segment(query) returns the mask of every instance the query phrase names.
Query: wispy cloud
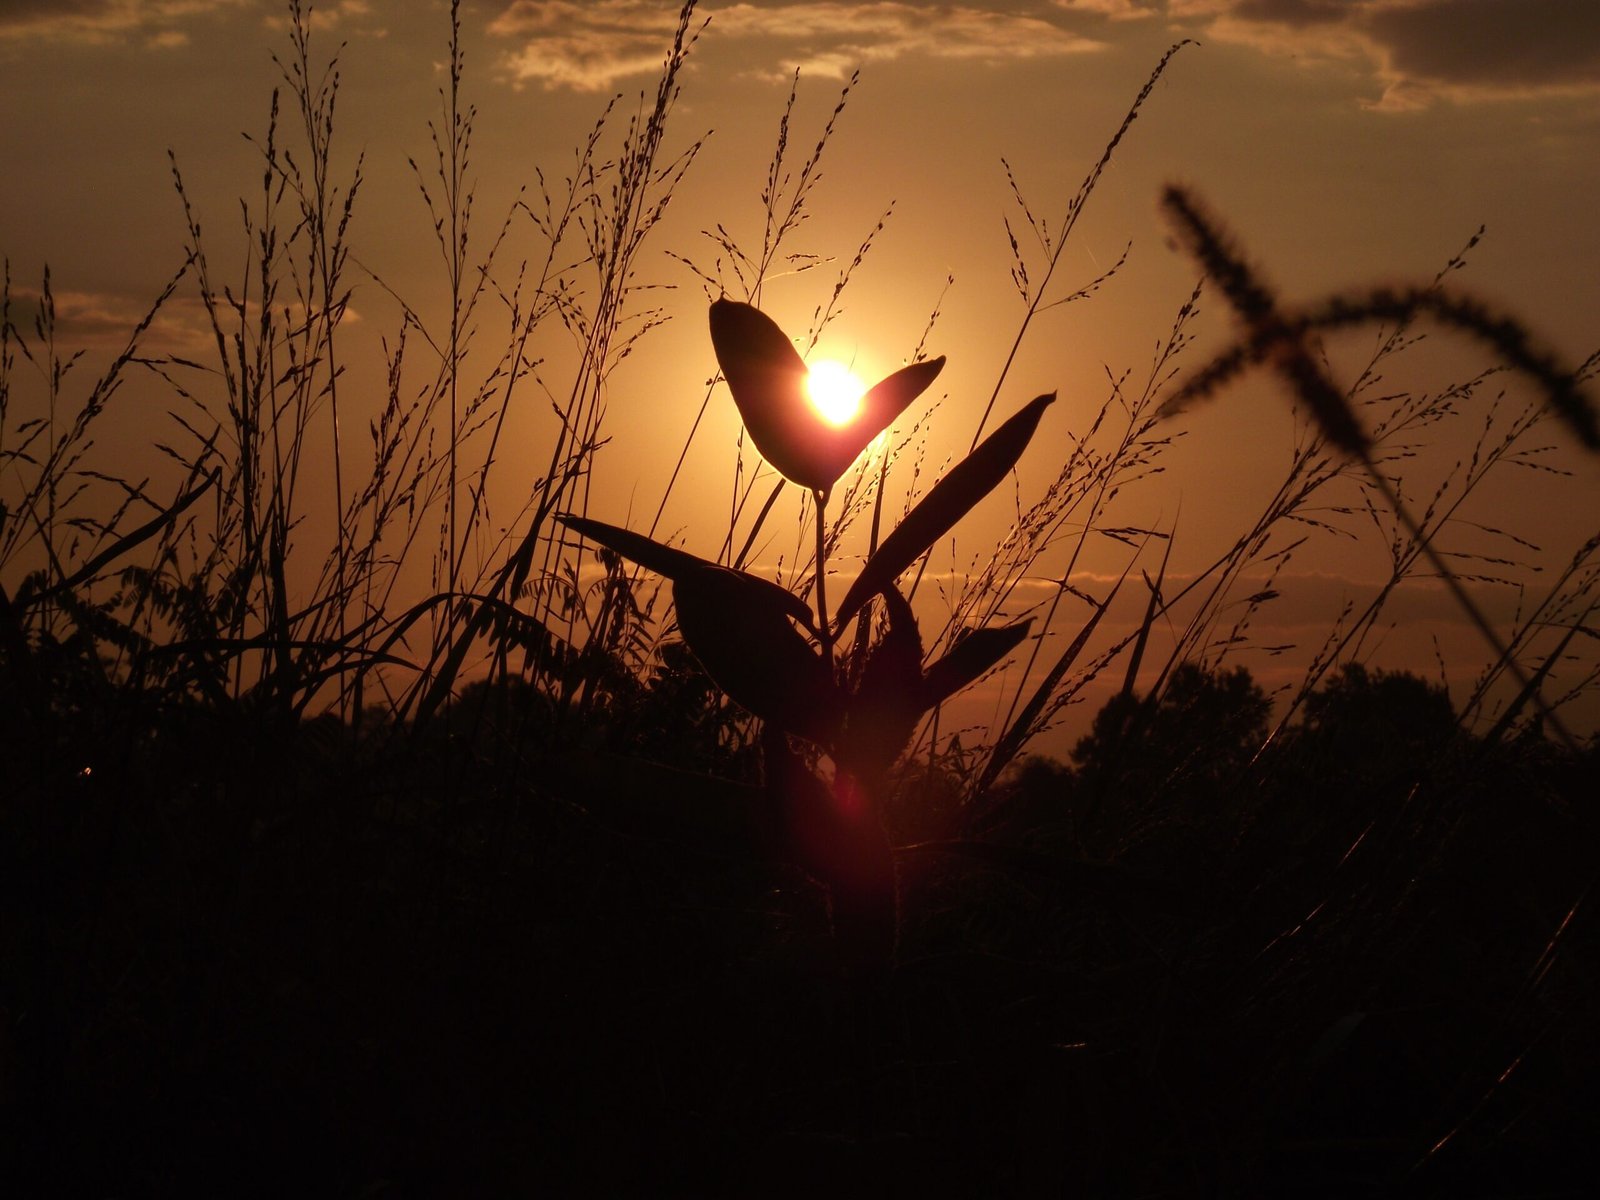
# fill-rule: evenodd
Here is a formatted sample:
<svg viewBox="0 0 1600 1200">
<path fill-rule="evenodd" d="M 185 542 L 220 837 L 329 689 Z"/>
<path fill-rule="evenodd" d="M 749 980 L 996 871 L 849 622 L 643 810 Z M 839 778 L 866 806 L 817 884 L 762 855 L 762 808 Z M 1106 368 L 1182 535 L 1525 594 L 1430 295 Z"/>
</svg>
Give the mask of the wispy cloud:
<svg viewBox="0 0 1600 1200">
<path fill-rule="evenodd" d="M 1006 3 L 996 0 L 934 5 L 895 0 L 788 0 L 780 3 L 722 2 L 700 4 L 698 14 L 710 18 L 707 43 L 735 47 L 748 72 L 781 79 L 797 68 L 809 74 L 838 78 L 857 66 L 902 59 L 998 63 L 1073 55 L 1104 48 L 1122 29 L 1143 28 L 1164 19 L 1175 34 L 1188 33 L 1308 64 L 1343 60 L 1371 74 L 1375 107 L 1396 112 L 1441 102 L 1470 103 L 1555 94 L 1600 92 L 1600 4 L 1589 0 L 1058 0 Z M 588 91 L 612 90 L 624 79 L 655 73 L 676 21 L 677 4 L 665 0 L 514 0 L 489 23 L 490 33 L 510 44 L 501 65 L 513 82 Z"/>
<path fill-rule="evenodd" d="M 1091 15 L 1116 21 L 1149 19 L 1161 15 L 1163 5 L 1162 0 L 1051 0 L 1053 6 L 1071 15 Z"/>
<path fill-rule="evenodd" d="M 342 35 L 356 35 L 381 38 L 387 36 L 388 29 L 379 22 L 371 0 L 320 0 L 313 6 L 308 5 L 310 27 L 315 32 L 337 31 Z M 280 13 L 267 17 L 264 23 L 268 29 L 287 30 L 292 22 L 287 14 Z"/>
<path fill-rule="evenodd" d="M 1346 60 L 1364 64 L 1371 70 L 1380 94 L 1373 107 L 1391 111 L 1414 110 L 1442 101 L 1473 103 L 1555 94 L 1600 93 L 1600 5 L 1587 0 L 1169 0 L 1168 15 L 1177 21 L 1197 24 L 1208 38 L 1251 46 L 1268 54 L 1299 57 L 1302 61 Z"/>
<path fill-rule="evenodd" d="M 504 56 L 502 64 L 516 83 L 537 82 L 550 89 L 567 88 L 584 91 L 610 90 L 622 79 L 657 72 L 677 23 L 676 11 L 668 6 L 643 0 L 517 0 L 489 23 L 489 34 L 519 43 Z"/>
<path fill-rule="evenodd" d="M 1102 43 L 1068 29 L 1053 8 L 1034 15 L 961 4 L 930 6 L 891 0 L 849 3 L 838 0 L 800 0 L 781 4 L 701 4 L 696 13 L 709 19 L 708 44 L 736 45 L 751 74 L 786 78 L 795 68 L 812 75 L 840 78 L 858 65 L 909 58 L 991 63 L 1066 56 L 1100 49 Z M 655 72 L 676 22 L 676 6 L 651 0 L 517 0 L 490 23 L 489 33 L 519 43 L 504 57 L 504 66 L 515 82 L 593 91 L 613 88 L 624 78 Z M 1071 7 L 1108 16 L 1134 6 L 1125 0 L 1085 0 Z"/>
<path fill-rule="evenodd" d="M 135 329 L 149 313 L 150 297 L 107 291 L 55 290 L 52 294 L 54 317 L 52 330 L 57 346 L 68 355 L 79 351 L 119 353 L 126 348 Z M 201 296 L 178 293 L 161 306 L 138 341 L 139 354 L 148 357 L 175 355 L 207 361 L 216 351 L 216 336 L 210 313 Z M 41 311 L 42 295 L 36 288 L 14 286 L 11 291 L 11 317 L 23 339 L 35 343 L 34 316 Z M 283 310 L 282 320 L 291 327 L 306 320 L 307 309 L 294 303 Z M 347 325 L 359 324 L 363 318 L 355 308 L 347 308 L 340 319 Z M 245 320 L 252 325 L 260 317 L 259 307 L 249 304 Z M 233 313 L 227 302 L 217 299 L 225 323 Z"/>
<path fill-rule="evenodd" d="M 46 41 L 102 44 L 131 42 L 153 48 L 170 48 L 187 44 L 189 38 L 184 26 L 199 18 L 231 12 L 245 7 L 249 0 L 0 0 L 0 42 Z"/>
</svg>

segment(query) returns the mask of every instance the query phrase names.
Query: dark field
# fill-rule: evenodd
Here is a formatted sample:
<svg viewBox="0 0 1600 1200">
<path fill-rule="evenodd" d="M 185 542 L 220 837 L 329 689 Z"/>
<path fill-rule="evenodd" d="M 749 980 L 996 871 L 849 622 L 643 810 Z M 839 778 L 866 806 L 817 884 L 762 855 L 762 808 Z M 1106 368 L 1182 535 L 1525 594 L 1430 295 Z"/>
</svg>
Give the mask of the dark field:
<svg viewBox="0 0 1600 1200">
<path fill-rule="evenodd" d="M 430 733 L 280 722 L 247 706 L 139 711 L 81 695 L 71 712 L 7 708 L 3 955 L 6 1173 L 30 1194 L 603 1194 L 702 1190 L 1168 1195 L 1578 1195 L 1592 1174 L 1597 1056 L 1594 749 L 1575 756 L 1533 740 L 1494 748 L 1455 733 L 1446 708 L 1410 679 L 1349 677 L 1307 723 L 1251 762 L 1262 716 L 1245 688 L 1194 674 L 1116 731 L 1106 715 L 1075 769 L 1033 760 L 976 803 L 953 806 L 951 781 L 912 773 L 889 816 L 903 923 L 891 966 L 850 972 L 836 951 L 823 890 L 771 856 L 770 804 L 754 785 L 708 781 L 681 706 L 639 712 L 631 730 L 562 730 L 521 690 L 473 696 Z M 632 761 L 628 743 L 671 732 L 679 769 Z"/>
</svg>

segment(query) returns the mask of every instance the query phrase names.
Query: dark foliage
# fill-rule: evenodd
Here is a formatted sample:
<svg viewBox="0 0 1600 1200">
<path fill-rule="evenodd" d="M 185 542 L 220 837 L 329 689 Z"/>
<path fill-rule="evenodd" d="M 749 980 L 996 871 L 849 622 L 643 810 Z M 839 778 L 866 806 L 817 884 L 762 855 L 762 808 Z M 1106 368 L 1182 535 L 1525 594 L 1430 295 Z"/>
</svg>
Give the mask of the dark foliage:
<svg viewBox="0 0 1600 1200">
<path fill-rule="evenodd" d="M 1493 747 L 1457 733 L 1442 695 L 1411 678 L 1346 670 L 1313 696 L 1302 721 L 1259 755 L 1267 707 L 1248 675 L 1175 670 L 1159 696 L 1109 705 L 1068 766 L 1034 759 L 965 809 L 937 772 L 910 767 L 885 815 L 897 852 L 903 926 L 895 969 L 872 982 L 842 972 L 822 890 L 779 861 L 742 767 L 753 753 L 688 655 L 667 653 L 666 665 L 629 704 L 573 727 L 528 688 L 471 689 L 431 728 L 286 721 L 245 707 L 159 706 L 117 687 L 85 686 L 28 713 L 5 700 L 1 971 L 5 1175 L 30 1195 L 617 1193 L 715 1188 L 748 1194 L 929 1189 L 942 1193 L 1461 1195 L 1577 1194 L 1596 1120 L 1596 929 L 1585 891 L 1595 861 L 1594 748 L 1577 757 L 1540 742 Z"/>
</svg>

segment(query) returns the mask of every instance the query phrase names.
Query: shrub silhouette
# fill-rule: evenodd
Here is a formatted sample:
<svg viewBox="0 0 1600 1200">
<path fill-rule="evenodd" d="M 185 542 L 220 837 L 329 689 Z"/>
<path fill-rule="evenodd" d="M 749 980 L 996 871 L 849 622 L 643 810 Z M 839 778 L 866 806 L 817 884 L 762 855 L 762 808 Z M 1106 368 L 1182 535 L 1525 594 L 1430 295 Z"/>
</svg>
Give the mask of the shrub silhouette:
<svg viewBox="0 0 1600 1200">
<path fill-rule="evenodd" d="M 1237 775 L 1265 740 L 1271 702 L 1244 667 L 1214 672 L 1194 663 L 1179 663 L 1159 692 L 1142 698 L 1125 694 L 1112 699 L 1096 716 L 1090 732 L 1076 743 L 1071 755 L 1083 784 L 1115 781 L 1124 788 L 1142 794 L 1176 784 L 1217 787 Z"/>
<path fill-rule="evenodd" d="M 1227 805 L 1249 763 L 1266 739 L 1271 702 L 1244 667 L 1215 672 L 1193 663 L 1181 663 L 1172 672 L 1159 691 L 1141 698 L 1125 692 L 1109 701 L 1096 716 L 1090 731 L 1072 751 L 1079 841 L 1099 855 L 1113 854 L 1157 828 L 1170 828 L 1173 822 L 1212 822 Z"/>
<path fill-rule="evenodd" d="M 1407 672 L 1370 671 L 1361 663 L 1347 663 L 1307 697 L 1302 718 L 1284 747 L 1285 769 L 1299 780 L 1293 791 L 1311 823 L 1335 821 L 1353 838 L 1377 810 L 1401 804 L 1420 782 L 1458 774 L 1471 739 L 1464 735 L 1445 689 Z"/>
<path fill-rule="evenodd" d="M 1423 769 L 1430 758 L 1459 736 L 1457 718 L 1445 689 L 1407 672 L 1370 670 L 1360 662 L 1346 663 L 1305 701 L 1299 736 L 1302 752 L 1315 755 L 1317 768 L 1374 771 L 1406 761 L 1414 772 Z"/>
</svg>

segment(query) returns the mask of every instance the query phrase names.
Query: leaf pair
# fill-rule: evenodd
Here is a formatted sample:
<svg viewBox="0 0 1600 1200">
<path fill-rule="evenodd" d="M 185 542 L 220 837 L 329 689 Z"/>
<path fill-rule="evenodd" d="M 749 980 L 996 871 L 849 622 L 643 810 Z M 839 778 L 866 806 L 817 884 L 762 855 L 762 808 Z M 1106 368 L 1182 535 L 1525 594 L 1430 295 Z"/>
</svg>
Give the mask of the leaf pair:
<svg viewBox="0 0 1600 1200">
<path fill-rule="evenodd" d="M 626 557 L 642 566 L 675 582 L 700 567 L 724 572 L 728 569 L 693 554 L 658 542 L 634 531 L 595 520 L 570 514 L 557 514 L 557 520 L 581 535 Z M 810 608 L 799 598 L 777 584 L 746 572 L 732 572 L 748 580 L 753 592 L 763 595 L 763 602 L 779 606 L 808 630 L 815 632 L 815 621 Z"/>
<path fill-rule="evenodd" d="M 923 671 L 921 637 L 908 602 L 891 582 L 881 591 L 889 617 L 888 630 L 869 655 L 848 707 L 837 750 L 839 759 L 867 776 L 890 767 L 909 739 L 922 715 L 988 671 L 1028 635 L 1031 620 L 1000 627 L 968 630 L 958 637 L 950 652 Z"/>
<path fill-rule="evenodd" d="M 943 357 L 911 364 L 886 377 L 866 393 L 856 416 L 844 425 L 829 426 L 806 398 L 807 366 L 779 326 L 754 306 L 722 298 L 710 305 L 710 332 L 716 356 L 748 432 L 761 454 L 787 479 L 825 495 L 869 443 L 915 400 L 937 377 L 945 362 Z"/>
</svg>

